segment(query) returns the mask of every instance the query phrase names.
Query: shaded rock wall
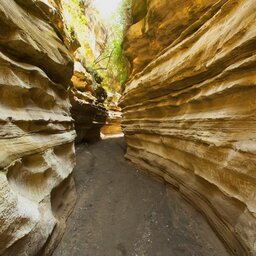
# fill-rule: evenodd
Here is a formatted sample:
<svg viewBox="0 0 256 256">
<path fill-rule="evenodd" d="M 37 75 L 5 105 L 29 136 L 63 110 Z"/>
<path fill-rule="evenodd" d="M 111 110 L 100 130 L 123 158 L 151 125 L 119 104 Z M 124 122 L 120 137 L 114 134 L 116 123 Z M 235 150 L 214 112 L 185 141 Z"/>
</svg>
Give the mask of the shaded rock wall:
<svg viewBox="0 0 256 256">
<path fill-rule="evenodd" d="M 57 28 L 50 24 L 49 19 L 45 13 L 52 13 L 56 11 L 51 5 L 41 1 L 19 1 L 9 0 L 0 2 L 0 109 L 0 143 L 1 147 L 0 160 L 0 255 L 49 255 L 56 242 L 60 237 L 65 225 L 65 221 L 73 206 L 75 199 L 74 183 L 71 175 L 75 162 L 73 142 L 75 138 L 75 134 L 70 113 L 70 104 L 67 91 L 73 71 L 73 64 L 71 56 L 58 35 Z M 42 10 L 39 6 L 46 8 Z"/>
<path fill-rule="evenodd" d="M 128 145 L 127 158 L 179 190 L 190 202 L 204 214 L 227 246 L 233 255 L 256 255 L 256 168 L 256 85 L 255 81 L 256 61 L 256 0 L 191 1 L 168 1 L 148 0 L 147 5 L 147 14 L 134 23 L 127 33 L 125 47 L 126 52 L 133 65 L 133 72 L 120 103 L 123 108 L 123 128 Z"/>
<path fill-rule="evenodd" d="M 102 127 L 106 122 L 107 116 L 107 110 L 103 104 L 105 92 L 103 88 L 102 88 L 104 96 L 100 93 L 96 94 L 99 89 L 95 89 L 95 83 L 97 87 L 98 86 L 93 76 L 89 73 L 88 73 L 80 62 L 75 62 L 74 73 L 72 79 L 72 87 L 70 90 L 69 95 L 72 107 L 71 108 L 71 113 L 73 118 L 75 122 L 75 129 L 77 134 L 76 141 L 78 143 L 85 141 L 88 142 L 94 142 L 100 139 L 100 131 Z"/>
<path fill-rule="evenodd" d="M 98 103 L 96 98 L 89 93 L 84 93 L 74 88 L 70 90 L 70 98 L 72 106 L 71 112 L 72 116 L 75 120 L 75 127 L 77 134 L 76 141 L 77 143 L 84 142 L 94 142 L 100 139 L 100 131 L 106 122 L 107 116 L 107 110 L 103 105 Z"/>
</svg>

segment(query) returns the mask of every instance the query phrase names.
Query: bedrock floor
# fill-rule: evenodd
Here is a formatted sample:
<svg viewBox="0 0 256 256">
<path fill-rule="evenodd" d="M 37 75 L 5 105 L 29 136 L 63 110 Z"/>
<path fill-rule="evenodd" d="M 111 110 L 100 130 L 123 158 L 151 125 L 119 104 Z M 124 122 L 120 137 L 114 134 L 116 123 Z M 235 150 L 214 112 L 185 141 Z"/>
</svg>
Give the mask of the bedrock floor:
<svg viewBox="0 0 256 256">
<path fill-rule="evenodd" d="M 78 192 L 78 198 L 76 207 L 68 222 L 66 232 L 59 246 L 53 256 L 121 256 L 125 255 L 132 256 L 215 256 L 224 256 L 228 255 L 224 247 L 201 214 L 195 210 L 174 191 L 140 172 L 130 163 L 124 160 L 125 144 L 123 137 L 104 140 L 92 145 L 80 145 L 77 150 L 77 165 L 74 173 Z"/>
</svg>

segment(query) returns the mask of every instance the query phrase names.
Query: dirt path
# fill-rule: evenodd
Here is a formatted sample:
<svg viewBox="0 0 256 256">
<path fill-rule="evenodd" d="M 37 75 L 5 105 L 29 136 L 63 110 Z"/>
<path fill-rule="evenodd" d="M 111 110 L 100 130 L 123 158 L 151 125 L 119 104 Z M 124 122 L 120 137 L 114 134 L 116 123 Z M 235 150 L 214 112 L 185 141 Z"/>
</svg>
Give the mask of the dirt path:
<svg viewBox="0 0 256 256">
<path fill-rule="evenodd" d="M 67 229 L 62 241 L 53 256 L 137 256 L 224 256 L 229 255 L 223 246 L 202 216 L 181 198 L 177 192 L 165 188 L 163 184 L 158 183 L 142 173 L 138 172 L 135 167 L 124 159 L 125 145 L 123 138 L 106 139 L 91 146 L 83 145 L 78 148 L 77 159 L 77 166 L 75 170 L 75 176 L 78 192 L 78 199 L 76 207 L 68 222 Z"/>
</svg>

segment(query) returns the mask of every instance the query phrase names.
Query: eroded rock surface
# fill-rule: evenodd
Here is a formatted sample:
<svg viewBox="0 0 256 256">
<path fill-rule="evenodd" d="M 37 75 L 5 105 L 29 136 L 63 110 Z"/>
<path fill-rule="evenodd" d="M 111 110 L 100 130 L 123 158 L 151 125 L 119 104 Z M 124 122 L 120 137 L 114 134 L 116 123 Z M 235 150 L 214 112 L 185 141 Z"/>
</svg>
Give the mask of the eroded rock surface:
<svg viewBox="0 0 256 256">
<path fill-rule="evenodd" d="M 103 135 L 108 136 L 118 135 L 122 134 L 121 123 L 121 118 L 122 118 L 121 114 L 121 110 L 119 109 L 109 109 L 108 112 L 108 114 L 105 125 L 102 127 L 101 132 Z"/>
<path fill-rule="evenodd" d="M 69 95 L 71 104 L 71 113 L 74 120 L 76 133 L 77 133 L 76 142 L 78 143 L 83 141 L 92 142 L 100 139 L 100 129 L 105 124 L 107 116 L 107 110 L 103 104 L 107 96 L 105 91 L 101 85 L 103 78 L 99 76 L 98 72 L 93 68 L 93 64 L 103 51 L 107 41 L 108 32 L 101 19 L 91 0 L 87 0 L 78 2 L 73 2 L 69 0 L 57 0 L 57 8 L 62 15 L 62 21 L 64 25 L 62 27 L 62 34 L 64 34 L 65 44 L 72 53 L 73 59 L 75 60 L 74 67 L 74 72 L 72 78 L 72 85 L 69 91 Z M 75 18 L 76 15 L 80 16 L 79 23 Z M 72 41 L 69 37 L 76 39 Z M 76 7 L 75 11 L 71 9 Z"/>
<path fill-rule="evenodd" d="M 255 76 L 256 58 L 256 0 L 188 1 L 167 1 L 149 0 L 146 7 L 147 11 L 135 12 L 137 23 L 130 28 L 126 37 L 125 50 L 133 65 L 133 73 L 121 102 L 123 109 L 123 127 L 128 145 L 127 158 L 152 174 L 157 176 L 176 187 L 195 207 L 202 211 L 233 255 L 256 255 L 256 181 L 255 177 L 256 156 L 256 128 L 255 124 L 256 102 Z"/>
<path fill-rule="evenodd" d="M 75 137 L 70 110 L 70 104 L 67 91 L 73 71 L 73 62 L 71 56 L 58 35 L 55 27 L 50 24 L 49 19 L 36 4 L 40 3 L 51 12 L 51 4 L 44 5 L 44 1 L 19 1 L 9 0 L 0 2 L 0 96 L 1 100 L 0 125 L 1 143 L 0 164 L 0 255 L 37 255 L 44 254 L 49 255 L 64 229 L 66 219 L 74 205 L 75 197 L 74 183 L 72 177 L 72 171 L 75 163 L 73 142 Z"/>
<path fill-rule="evenodd" d="M 76 141 L 78 143 L 83 141 L 90 142 L 96 141 L 100 139 L 100 133 L 101 127 L 105 124 L 108 114 L 106 109 L 103 103 L 105 100 L 105 92 L 102 87 L 103 93 L 97 93 L 97 90 L 95 90 L 95 84 L 97 84 L 93 76 L 89 73 L 88 73 L 80 62 L 75 62 L 74 73 L 72 79 L 72 87 L 69 94 L 72 107 L 71 108 L 71 113 L 73 118 L 75 122 L 75 129 L 77 134 Z"/>
<path fill-rule="evenodd" d="M 102 127 L 105 123 L 108 115 L 106 110 L 103 105 L 98 103 L 96 98 L 89 93 L 83 93 L 78 90 L 74 88 L 70 90 L 70 96 L 72 107 L 71 112 L 72 116 L 75 120 L 75 126 L 77 134 L 76 140 L 78 143 L 84 141 L 88 142 L 92 142 L 96 141 L 100 139 L 100 131 Z"/>
<path fill-rule="evenodd" d="M 105 125 L 102 127 L 101 132 L 103 136 L 112 136 L 124 134 L 122 133 L 121 124 L 122 114 L 121 109 L 118 105 L 119 100 L 121 96 L 121 94 L 117 93 L 108 93 L 107 103 L 106 101 L 105 105 L 106 105 L 108 110 L 108 114 Z"/>
</svg>

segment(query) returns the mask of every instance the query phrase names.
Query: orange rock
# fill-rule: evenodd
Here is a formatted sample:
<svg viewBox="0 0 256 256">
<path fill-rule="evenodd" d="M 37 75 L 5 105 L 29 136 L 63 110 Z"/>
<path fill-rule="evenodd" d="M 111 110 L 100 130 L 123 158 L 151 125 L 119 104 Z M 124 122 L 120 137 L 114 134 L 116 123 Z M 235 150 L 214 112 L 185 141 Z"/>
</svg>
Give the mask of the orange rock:
<svg viewBox="0 0 256 256">
<path fill-rule="evenodd" d="M 126 37 L 125 50 L 133 65 L 133 74 L 138 73 L 131 77 L 120 103 L 123 109 L 123 118 L 122 125 L 128 145 L 127 158 L 152 174 L 161 176 L 169 183 L 176 187 L 196 208 L 202 211 L 222 239 L 233 255 L 256 255 L 256 199 L 255 195 L 256 187 L 255 175 L 256 157 L 255 135 L 256 91 L 255 80 L 256 64 L 256 4 L 256 0 L 191 1 L 167 1 L 150 0 L 147 7 L 148 11 L 143 20 L 131 26 Z M 152 49 L 148 45 L 155 45 Z"/>
</svg>

